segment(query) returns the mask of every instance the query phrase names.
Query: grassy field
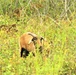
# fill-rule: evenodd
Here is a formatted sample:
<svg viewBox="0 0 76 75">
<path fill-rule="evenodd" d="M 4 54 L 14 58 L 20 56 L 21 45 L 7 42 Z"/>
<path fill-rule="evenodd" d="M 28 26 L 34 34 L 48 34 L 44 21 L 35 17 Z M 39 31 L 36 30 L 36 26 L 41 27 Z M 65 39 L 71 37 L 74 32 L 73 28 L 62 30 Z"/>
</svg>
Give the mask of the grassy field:
<svg viewBox="0 0 76 75">
<path fill-rule="evenodd" d="M 13 19 L 11 19 L 7 16 L 0 16 L 0 75 L 76 75 L 76 20 L 69 21 L 68 19 L 67 21 L 63 20 L 57 21 L 57 22 L 47 17 L 43 18 L 28 18 L 24 21 L 16 21 Z M 30 32 L 36 33 L 39 36 L 43 36 L 47 41 L 49 43 L 45 43 L 44 50 L 43 48 L 43 53 L 41 56 L 38 52 L 34 58 L 31 54 L 31 52 L 27 58 L 21 58 L 19 54 L 19 37 L 24 33 L 29 31 Z M 51 53 L 47 54 L 47 49 Z M 47 56 L 45 55 L 49 55 Z"/>
</svg>

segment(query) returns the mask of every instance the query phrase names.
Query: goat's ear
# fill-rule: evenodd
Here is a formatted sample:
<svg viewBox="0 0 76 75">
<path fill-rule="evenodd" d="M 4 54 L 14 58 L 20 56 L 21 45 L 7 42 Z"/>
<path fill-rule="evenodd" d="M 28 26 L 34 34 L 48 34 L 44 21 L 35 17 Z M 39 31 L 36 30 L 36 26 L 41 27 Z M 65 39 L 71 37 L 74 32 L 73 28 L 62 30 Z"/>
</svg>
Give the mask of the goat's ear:
<svg viewBox="0 0 76 75">
<path fill-rule="evenodd" d="M 37 40 L 37 37 L 33 37 L 32 40 L 33 41 Z"/>
<path fill-rule="evenodd" d="M 32 40 L 35 46 L 37 38 L 38 37 L 33 37 Z"/>
<path fill-rule="evenodd" d="M 41 36 L 40 40 L 43 45 L 44 38 L 42 37 Z"/>
<path fill-rule="evenodd" d="M 42 37 L 40 37 L 40 41 L 44 40 L 44 38 Z"/>
<path fill-rule="evenodd" d="M 28 44 L 32 43 L 30 42 L 35 42 L 36 39 L 37 41 L 37 37 L 33 37 L 29 42 Z"/>
</svg>

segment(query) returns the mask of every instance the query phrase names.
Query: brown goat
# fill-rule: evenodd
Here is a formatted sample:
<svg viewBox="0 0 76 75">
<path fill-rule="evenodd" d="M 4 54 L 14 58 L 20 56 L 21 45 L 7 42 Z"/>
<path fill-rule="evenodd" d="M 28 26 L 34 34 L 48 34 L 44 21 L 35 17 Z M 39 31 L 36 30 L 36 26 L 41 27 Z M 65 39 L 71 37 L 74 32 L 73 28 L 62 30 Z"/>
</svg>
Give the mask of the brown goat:
<svg viewBox="0 0 76 75">
<path fill-rule="evenodd" d="M 33 52 L 34 55 L 36 50 L 38 47 L 41 52 L 42 48 L 42 42 L 43 38 L 41 37 L 42 38 L 38 38 L 36 34 L 29 32 L 28 32 L 24 34 L 20 37 L 20 54 L 21 58 L 23 55 L 24 57 L 28 56 L 29 52 Z M 26 54 L 23 54 L 24 53 Z"/>
</svg>

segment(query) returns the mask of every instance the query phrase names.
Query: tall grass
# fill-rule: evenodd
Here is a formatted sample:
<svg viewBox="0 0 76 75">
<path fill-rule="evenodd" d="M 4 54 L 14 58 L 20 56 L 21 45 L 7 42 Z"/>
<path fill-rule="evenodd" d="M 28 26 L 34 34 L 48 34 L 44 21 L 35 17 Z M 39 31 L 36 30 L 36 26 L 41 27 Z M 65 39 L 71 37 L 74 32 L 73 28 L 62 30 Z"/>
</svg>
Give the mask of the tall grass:
<svg viewBox="0 0 76 75">
<path fill-rule="evenodd" d="M 5 21 L 5 18 L 0 18 L 2 19 L 2 23 L 0 24 L 4 24 L 8 26 L 8 24 L 12 25 L 14 23 L 16 23 L 17 27 L 15 28 L 19 31 L 16 32 L 12 30 L 7 33 L 7 31 L 2 29 L 0 31 L 0 51 L 1 49 L 0 54 L 0 74 L 5 75 L 75 75 L 76 73 L 76 30 L 75 21 L 73 20 L 72 22 L 66 21 L 60 21 L 59 25 L 57 25 L 51 20 L 49 18 L 45 20 L 46 21 L 36 18 L 30 18 L 29 22 L 28 19 L 26 24 L 22 24 L 21 22 L 16 22 L 11 20 L 11 24 L 10 22 L 10 20 L 11 19 L 7 18 L 5 23 L 4 19 Z M 20 58 L 19 51 L 19 38 L 22 33 L 26 32 L 28 31 L 33 32 L 37 34 L 39 36 L 43 36 L 48 42 L 49 43 L 45 43 L 43 51 L 43 54 L 39 54 L 39 52 L 37 52 L 35 57 L 30 53 L 28 57 L 26 58 Z M 50 52 L 49 54 L 45 52 L 47 52 L 48 49 Z"/>
<path fill-rule="evenodd" d="M 69 19 L 65 20 L 64 19 L 65 15 L 64 17 L 64 0 L 60 1 L 54 0 L 17 0 L 0 0 L 0 75 L 76 75 L 76 22 L 76 17 L 75 15 L 76 11 L 75 6 L 76 8 L 76 4 L 75 0 L 68 0 L 68 10 L 67 14 Z M 32 32 L 40 36 L 44 37 L 46 40 L 46 42 L 43 47 L 43 51 L 41 55 L 39 52 L 36 52 L 36 56 L 34 57 L 31 52 L 27 58 L 22 58 L 20 57 L 19 48 L 19 37 L 26 32 Z"/>
</svg>

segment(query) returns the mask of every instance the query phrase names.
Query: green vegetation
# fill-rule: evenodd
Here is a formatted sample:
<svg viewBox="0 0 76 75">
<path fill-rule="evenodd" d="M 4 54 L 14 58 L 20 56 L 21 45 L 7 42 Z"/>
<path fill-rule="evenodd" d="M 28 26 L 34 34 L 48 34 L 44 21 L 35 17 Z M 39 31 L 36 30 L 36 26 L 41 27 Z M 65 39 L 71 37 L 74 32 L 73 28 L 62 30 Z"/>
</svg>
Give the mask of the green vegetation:
<svg viewBox="0 0 76 75">
<path fill-rule="evenodd" d="M 64 12 L 63 11 L 64 15 L 60 13 L 62 13 L 63 10 L 65 5 L 65 0 L 58 1 L 56 0 L 15 0 L 17 1 L 13 0 L 9 1 L 10 0 L 0 0 L 0 75 L 76 75 L 76 14 L 76 5 L 75 0 L 70 1 L 70 0 L 67 1 L 67 5 L 68 9 L 67 13 Z M 39 36 L 43 36 L 46 40 L 49 43 L 45 43 L 44 47 L 43 52 L 42 54 L 39 54 L 39 52 L 37 52 L 35 57 L 30 53 L 28 57 L 26 58 L 21 58 L 19 52 L 19 37 L 26 32 L 31 32 L 35 33 Z M 65 11 L 67 9 L 66 7 Z M 49 52 L 49 53 L 47 52 L 48 50 Z M 55 8 L 53 7 L 56 6 Z M 61 16 L 59 15 L 61 14 Z M 17 11 L 19 12 L 16 12 Z M 67 17 L 66 15 L 67 14 Z"/>
</svg>

